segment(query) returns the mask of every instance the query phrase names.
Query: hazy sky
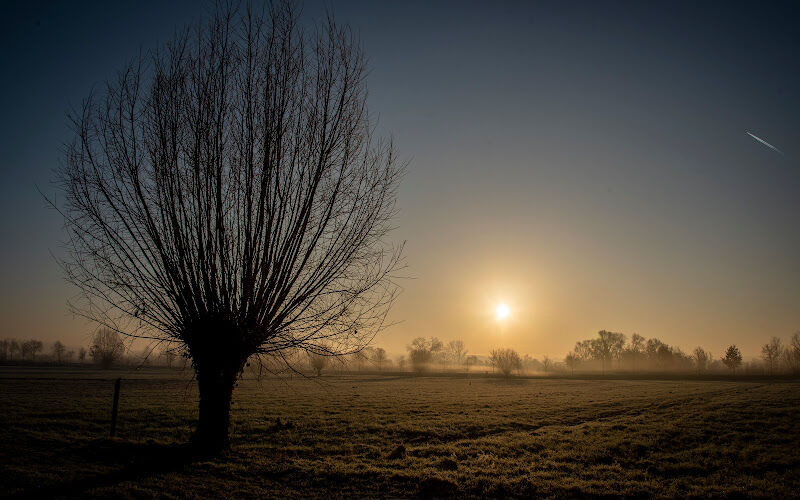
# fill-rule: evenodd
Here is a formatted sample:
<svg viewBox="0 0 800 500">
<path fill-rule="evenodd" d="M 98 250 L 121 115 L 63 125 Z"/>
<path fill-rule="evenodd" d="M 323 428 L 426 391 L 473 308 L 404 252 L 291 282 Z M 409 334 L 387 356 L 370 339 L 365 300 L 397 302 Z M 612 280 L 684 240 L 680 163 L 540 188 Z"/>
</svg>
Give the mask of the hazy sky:
<svg viewBox="0 0 800 500">
<path fill-rule="evenodd" d="M 392 315 L 399 323 L 375 341 L 398 355 L 415 335 L 462 338 L 472 353 L 484 353 L 494 347 L 511 346 L 534 356 L 562 356 L 578 341 L 602 328 L 654 337 L 689 350 L 700 344 L 720 356 L 726 344 L 737 343 L 749 359 L 771 335 L 786 337 L 800 328 L 800 50 L 800 3 L 714 2 L 332 2 L 339 21 L 350 23 L 360 34 L 371 63 L 370 109 L 410 163 L 400 194 L 397 240 L 406 240 L 409 275 Z M 147 50 L 202 12 L 197 2 L 19 2 L 0 5 L 0 168 L 3 174 L 0 189 L 0 335 L 86 345 L 93 327 L 68 314 L 65 303 L 73 293 L 50 254 L 60 252 L 61 222 L 35 189 L 56 193 L 50 180 L 69 135 L 65 114 L 141 49 Z M 491 311 L 501 300 L 512 308 L 508 322 L 497 324 Z M 323 3 L 307 0 L 304 13 L 319 19 Z M 751 139 L 747 130 L 783 150 L 782 156 Z"/>
</svg>

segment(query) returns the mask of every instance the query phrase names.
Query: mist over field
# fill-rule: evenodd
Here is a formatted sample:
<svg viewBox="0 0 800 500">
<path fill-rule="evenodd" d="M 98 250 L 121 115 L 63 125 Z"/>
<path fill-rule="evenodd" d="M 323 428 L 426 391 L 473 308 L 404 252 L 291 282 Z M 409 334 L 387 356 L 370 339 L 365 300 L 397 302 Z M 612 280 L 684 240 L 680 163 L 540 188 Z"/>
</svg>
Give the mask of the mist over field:
<svg viewBox="0 0 800 500">
<path fill-rule="evenodd" d="M 800 307 L 800 165 L 798 161 L 800 8 L 792 3 L 614 2 L 400 2 L 260 0 L 231 1 L 0 2 L 0 109 L 0 236 L 0 498 L 792 498 L 800 496 Z"/>
</svg>

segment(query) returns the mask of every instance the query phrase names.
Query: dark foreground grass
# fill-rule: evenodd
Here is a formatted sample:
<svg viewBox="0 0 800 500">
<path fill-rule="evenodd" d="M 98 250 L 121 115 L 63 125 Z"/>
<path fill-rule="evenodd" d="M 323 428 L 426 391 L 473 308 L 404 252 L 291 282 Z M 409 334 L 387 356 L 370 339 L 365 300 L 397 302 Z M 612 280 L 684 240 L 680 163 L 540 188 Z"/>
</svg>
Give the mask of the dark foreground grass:
<svg viewBox="0 0 800 500">
<path fill-rule="evenodd" d="M 11 496 L 190 497 L 301 497 L 514 496 L 535 497 L 640 496 L 673 497 L 797 497 L 800 493 L 800 382 L 777 382 L 573 380 L 503 380 L 487 378 L 346 376 L 283 380 L 242 381 L 235 394 L 231 451 L 219 457 L 198 457 L 185 447 L 196 416 L 196 391 L 193 382 L 170 372 L 119 373 L 55 370 L 0 370 L 0 443 L 0 492 Z M 114 375 L 123 376 L 118 438 L 107 438 Z"/>
</svg>

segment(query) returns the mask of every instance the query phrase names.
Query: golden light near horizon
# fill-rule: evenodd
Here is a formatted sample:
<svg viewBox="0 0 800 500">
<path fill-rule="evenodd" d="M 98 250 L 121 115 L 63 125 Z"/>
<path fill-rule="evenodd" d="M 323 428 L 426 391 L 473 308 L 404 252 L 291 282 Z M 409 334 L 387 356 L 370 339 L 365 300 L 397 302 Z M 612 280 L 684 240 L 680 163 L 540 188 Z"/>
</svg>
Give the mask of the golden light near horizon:
<svg viewBox="0 0 800 500">
<path fill-rule="evenodd" d="M 495 308 L 495 316 L 496 320 L 501 321 L 505 320 L 510 314 L 510 310 L 509 306 L 504 303 L 499 303 Z"/>
</svg>

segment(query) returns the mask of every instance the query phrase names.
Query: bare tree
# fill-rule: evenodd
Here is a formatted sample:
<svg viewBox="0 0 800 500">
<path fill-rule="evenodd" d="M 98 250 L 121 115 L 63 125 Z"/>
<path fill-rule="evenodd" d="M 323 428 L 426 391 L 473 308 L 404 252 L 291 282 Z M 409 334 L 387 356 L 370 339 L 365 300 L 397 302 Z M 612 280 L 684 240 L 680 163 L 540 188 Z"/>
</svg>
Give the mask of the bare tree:
<svg viewBox="0 0 800 500">
<path fill-rule="evenodd" d="M 762 347 L 762 359 L 768 364 L 769 370 L 769 374 L 773 376 L 774 370 L 774 364 L 780 357 L 783 351 L 783 347 L 781 341 L 778 337 L 772 337 L 770 341 Z"/>
<path fill-rule="evenodd" d="M 641 335 L 637 333 L 633 333 L 631 337 L 627 351 L 632 363 L 632 367 L 633 371 L 637 371 L 637 362 L 643 355 L 645 343 L 645 338 Z"/>
<path fill-rule="evenodd" d="M 457 367 L 461 367 L 464 365 L 468 352 L 464 345 L 464 342 L 461 340 L 453 340 L 447 343 L 447 356 L 453 363 Z"/>
<path fill-rule="evenodd" d="M 592 340 L 592 354 L 594 358 L 600 360 L 603 374 L 605 373 L 606 363 L 614 359 L 619 359 L 625 344 L 625 338 L 624 334 L 602 330 L 598 332 L 598 337 Z"/>
<path fill-rule="evenodd" d="M 35 356 L 37 352 L 41 352 L 43 349 L 43 342 L 36 340 L 29 340 L 21 343 L 20 349 L 21 353 L 22 360 L 29 356 L 31 361 L 35 361 Z"/>
<path fill-rule="evenodd" d="M 52 350 L 53 354 L 56 359 L 57 363 L 61 363 L 63 357 L 66 350 L 65 346 L 60 341 L 56 341 L 53 345 Z"/>
<path fill-rule="evenodd" d="M 164 358 L 166 366 L 171 369 L 177 356 L 173 348 L 166 348 L 161 353 Z"/>
<path fill-rule="evenodd" d="M 122 358 L 125 352 L 125 347 L 122 338 L 119 333 L 108 328 L 102 328 L 94 335 L 92 344 L 90 348 L 90 354 L 94 361 L 104 369 L 109 369 Z"/>
<path fill-rule="evenodd" d="M 87 353 L 87 349 L 83 347 L 80 347 L 78 353 L 78 359 L 80 362 L 84 362 L 86 358 Z"/>
<path fill-rule="evenodd" d="M 546 355 L 545 355 L 542 360 L 542 364 L 545 374 L 548 373 L 549 369 L 550 368 L 552 364 L 552 360 Z"/>
<path fill-rule="evenodd" d="M 465 364 L 464 362 L 465 369 L 468 373 L 470 371 L 471 367 L 477 365 L 479 360 L 477 356 L 475 355 L 467 355 L 465 359 Z"/>
<path fill-rule="evenodd" d="M 732 345 L 727 348 L 725 356 L 722 358 L 722 362 L 735 374 L 736 370 L 742 363 L 742 356 L 739 349 L 736 345 Z"/>
<path fill-rule="evenodd" d="M 2 339 L 4 340 L 0 340 L 0 360 L 4 361 L 8 359 L 9 355 L 9 347 L 10 341 L 7 339 Z"/>
<path fill-rule="evenodd" d="M 422 372 L 428 369 L 429 365 L 433 363 L 441 354 L 443 347 L 442 343 L 437 337 L 432 337 L 427 340 L 423 337 L 416 337 L 407 348 L 408 352 L 408 357 L 413 369 L 418 372 Z"/>
<path fill-rule="evenodd" d="M 800 374 L 800 331 L 794 333 L 788 346 L 784 349 L 783 356 L 788 368 L 791 372 L 791 373 L 796 375 Z"/>
<path fill-rule="evenodd" d="M 574 369 L 578 364 L 580 360 L 579 356 L 576 353 L 572 352 L 566 355 L 564 360 L 566 365 L 571 369 L 571 374 L 574 375 Z"/>
<path fill-rule="evenodd" d="M 344 355 L 362 350 L 385 325 L 386 314 L 398 291 L 392 277 L 399 267 L 401 248 L 388 245 L 401 170 L 390 142 L 375 140 L 367 107 L 366 58 L 352 31 L 329 19 L 310 34 L 302 31 L 294 5 L 277 1 L 262 12 L 246 4 L 239 11 L 219 10 L 194 29 L 176 34 L 174 40 L 127 66 L 101 95 L 90 98 L 73 118 L 75 137 L 58 176 L 66 201 L 58 207 L 65 216 L 70 254 L 63 263 L 67 278 L 82 290 L 84 300 L 74 310 L 127 335 L 181 343 L 191 358 L 200 393 L 198 425 L 193 441 L 212 450 L 229 446 L 229 411 L 234 386 L 250 356 L 271 356 L 283 361 L 290 348 L 326 355 Z"/>
<path fill-rule="evenodd" d="M 14 354 L 17 353 L 21 353 L 21 346 L 19 341 L 15 339 L 11 339 L 9 342 L 8 353 L 9 351 L 9 360 L 13 360 Z"/>
<path fill-rule="evenodd" d="M 498 349 L 491 351 L 490 358 L 492 365 L 498 369 L 504 376 L 509 377 L 515 370 L 519 371 L 522 365 L 520 356 L 515 350 L 508 348 L 504 349 Z"/>
<path fill-rule="evenodd" d="M 692 357 L 698 374 L 705 372 L 707 368 L 707 366 L 711 359 L 711 355 L 701 347 L 697 347 L 693 352 Z"/>
<path fill-rule="evenodd" d="M 320 377 L 323 369 L 325 369 L 328 365 L 330 360 L 330 356 L 327 356 L 310 352 L 308 354 L 309 364 L 314 371 L 317 377 Z"/>
<path fill-rule="evenodd" d="M 576 342 L 576 344 L 573 351 L 578 360 L 587 360 L 592 358 L 593 356 L 592 341 L 587 339 L 582 341 Z"/>
<path fill-rule="evenodd" d="M 372 361 L 377 367 L 379 371 L 382 371 L 383 365 L 387 360 L 387 355 L 385 349 L 376 346 L 372 352 Z"/>
</svg>

